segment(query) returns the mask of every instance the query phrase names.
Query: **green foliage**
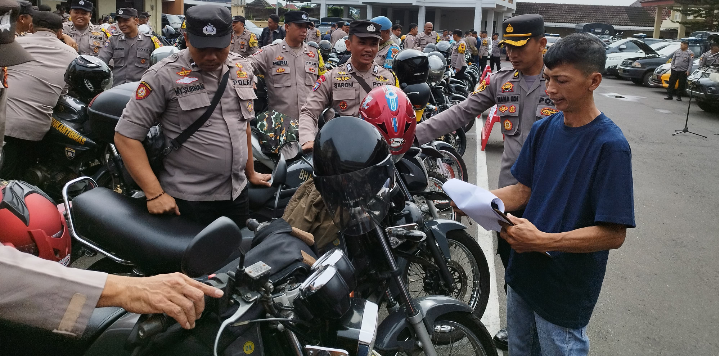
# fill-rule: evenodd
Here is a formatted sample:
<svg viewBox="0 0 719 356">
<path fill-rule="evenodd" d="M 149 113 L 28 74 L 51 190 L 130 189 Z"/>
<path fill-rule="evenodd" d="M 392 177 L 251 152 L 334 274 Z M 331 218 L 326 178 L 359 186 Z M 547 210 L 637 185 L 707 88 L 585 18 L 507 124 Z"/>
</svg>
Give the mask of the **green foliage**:
<svg viewBox="0 0 719 356">
<path fill-rule="evenodd" d="M 342 17 L 343 13 L 343 8 L 341 7 L 329 7 L 327 13 L 329 18 L 330 17 Z"/>
<path fill-rule="evenodd" d="M 719 31 L 719 0 L 678 0 L 674 2 L 678 5 L 686 5 L 685 10 L 680 7 L 676 7 L 673 9 L 689 17 L 686 21 L 679 21 L 679 23 L 687 27 L 689 32 L 698 31 Z"/>
</svg>

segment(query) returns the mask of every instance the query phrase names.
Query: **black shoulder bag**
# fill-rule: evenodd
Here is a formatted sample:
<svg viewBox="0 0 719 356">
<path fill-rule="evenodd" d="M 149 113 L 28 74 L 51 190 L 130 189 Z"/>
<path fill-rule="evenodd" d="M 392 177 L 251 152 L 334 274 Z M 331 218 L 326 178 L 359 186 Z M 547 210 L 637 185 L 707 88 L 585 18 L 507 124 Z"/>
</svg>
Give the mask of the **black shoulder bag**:
<svg viewBox="0 0 719 356">
<path fill-rule="evenodd" d="M 368 83 L 361 77 L 359 76 L 354 72 L 353 72 L 351 73 L 350 73 L 358 82 L 363 89 L 369 94 L 369 93 L 372 89 Z M 363 100 L 365 98 L 359 98 Z"/>
<path fill-rule="evenodd" d="M 228 81 L 230 70 L 228 70 L 221 79 L 217 90 L 207 110 L 191 125 L 182 132 L 175 139 L 169 139 L 163 134 L 161 125 L 153 126 L 148 133 L 147 138 L 143 141 L 143 145 L 146 151 L 150 165 L 155 175 L 162 169 L 164 160 L 171 152 L 179 149 L 186 140 L 205 124 L 214 111 L 220 100 L 225 90 Z"/>
</svg>

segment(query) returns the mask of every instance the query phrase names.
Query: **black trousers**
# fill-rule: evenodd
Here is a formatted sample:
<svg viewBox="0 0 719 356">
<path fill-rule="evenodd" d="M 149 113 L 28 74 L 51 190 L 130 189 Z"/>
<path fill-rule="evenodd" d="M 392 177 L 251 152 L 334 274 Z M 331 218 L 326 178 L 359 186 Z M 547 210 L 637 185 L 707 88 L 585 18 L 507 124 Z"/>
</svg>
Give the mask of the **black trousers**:
<svg viewBox="0 0 719 356">
<path fill-rule="evenodd" d="M 679 80 L 679 86 L 676 95 L 677 97 L 681 98 L 685 90 L 687 78 L 687 74 L 686 71 L 678 71 L 672 70 L 670 75 L 668 88 L 667 90 L 668 96 L 674 96 L 676 84 Z"/>
<path fill-rule="evenodd" d="M 483 71 L 487 64 L 487 59 L 489 58 L 482 56 L 480 56 L 478 61 L 479 65 L 479 66 L 480 71 Z"/>
<path fill-rule="evenodd" d="M 5 136 L 5 144 L 3 148 L 3 162 L 0 168 L 0 178 L 8 180 L 22 180 L 27 170 L 37 159 L 37 152 L 40 141 L 31 141 Z"/>
<path fill-rule="evenodd" d="M 221 216 L 226 216 L 235 222 L 239 228 L 244 228 L 249 217 L 249 210 L 248 189 L 246 186 L 239 196 L 235 200 L 217 201 L 189 201 L 175 198 L 175 200 L 182 216 L 187 217 L 202 225 L 208 225 Z"/>
<path fill-rule="evenodd" d="M 496 72 L 500 70 L 501 66 L 501 60 L 499 56 L 491 56 L 490 59 L 490 69 L 494 72 Z"/>
<path fill-rule="evenodd" d="M 508 266 L 508 261 L 510 256 L 511 246 L 507 241 L 502 238 L 497 235 L 498 239 L 497 254 L 499 254 L 500 258 L 505 269 L 506 270 Z M 524 211 L 524 209 L 512 212 L 507 212 L 516 217 L 522 218 Z M 506 282 L 505 284 L 505 293 L 506 291 Z"/>
</svg>

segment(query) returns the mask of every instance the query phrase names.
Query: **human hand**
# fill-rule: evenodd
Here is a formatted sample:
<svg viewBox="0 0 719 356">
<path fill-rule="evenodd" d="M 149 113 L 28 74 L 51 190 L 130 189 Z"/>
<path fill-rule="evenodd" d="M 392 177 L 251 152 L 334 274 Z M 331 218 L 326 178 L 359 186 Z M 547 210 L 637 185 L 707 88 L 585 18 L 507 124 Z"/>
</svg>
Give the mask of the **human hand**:
<svg viewBox="0 0 719 356">
<path fill-rule="evenodd" d="M 269 181 L 273 177 L 269 174 L 262 174 L 255 172 L 254 173 L 254 174 L 249 175 L 248 178 L 249 182 L 255 185 L 265 186 L 270 187 L 271 185 Z"/>
<path fill-rule="evenodd" d="M 62 34 L 62 38 L 61 39 L 63 42 L 77 51 L 79 51 L 78 46 L 76 42 L 73 38 L 66 34 Z"/>
<path fill-rule="evenodd" d="M 163 193 L 162 195 L 157 198 L 147 202 L 147 206 L 148 210 L 151 214 L 171 214 L 180 215 L 179 207 L 178 207 L 174 198 L 167 193 Z"/>
<path fill-rule="evenodd" d="M 462 210 L 458 208 L 454 201 L 451 201 L 450 204 L 452 208 L 455 213 L 456 214 L 460 216 L 468 216 Z"/>
<path fill-rule="evenodd" d="M 542 249 L 542 243 L 546 242 L 545 234 L 536 228 L 536 226 L 526 219 L 516 217 L 510 214 L 506 215 L 515 226 L 510 225 L 502 221 L 498 221 L 502 227 L 502 229 L 499 236 L 507 241 L 516 252 L 521 253 L 535 251 L 540 252 L 544 252 L 547 250 Z"/>
<path fill-rule="evenodd" d="M 309 152 L 313 150 L 314 141 L 308 141 L 302 145 L 302 151 L 305 152 Z"/>
<path fill-rule="evenodd" d="M 188 329 L 194 328 L 195 322 L 201 315 L 205 306 L 204 295 L 219 299 L 225 293 L 221 290 L 194 280 L 181 273 L 173 273 L 148 277 L 130 277 L 109 275 L 102 293 L 96 307 L 107 307 L 112 306 L 121 307 L 130 312 L 140 314 L 146 314 L 163 313 L 175 319 L 183 328 Z"/>
</svg>

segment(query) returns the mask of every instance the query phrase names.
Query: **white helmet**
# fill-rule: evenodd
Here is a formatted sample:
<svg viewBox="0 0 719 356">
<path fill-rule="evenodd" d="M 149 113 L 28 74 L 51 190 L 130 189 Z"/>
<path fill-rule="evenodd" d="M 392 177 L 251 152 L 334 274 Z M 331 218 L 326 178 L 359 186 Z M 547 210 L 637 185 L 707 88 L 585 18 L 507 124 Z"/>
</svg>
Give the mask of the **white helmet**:
<svg viewBox="0 0 719 356">
<path fill-rule="evenodd" d="M 168 57 L 173 54 L 181 51 L 176 47 L 172 46 L 163 46 L 154 50 L 151 54 L 151 65 L 153 65 L 165 58 Z"/>
<path fill-rule="evenodd" d="M 143 34 L 146 35 L 150 35 L 151 33 L 152 32 L 150 27 L 147 24 L 143 24 L 138 27 L 138 31 Z"/>
<path fill-rule="evenodd" d="M 334 52 L 338 54 L 341 54 L 347 51 L 347 48 L 346 43 L 344 40 L 340 39 L 335 44 L 333 48 Z"/>
<path fill-rule="evenodd" d="M 277 39 L 273 41 L 272 44 L 277 44 L 282 42 L 282 39 Z"/>
</svg>

